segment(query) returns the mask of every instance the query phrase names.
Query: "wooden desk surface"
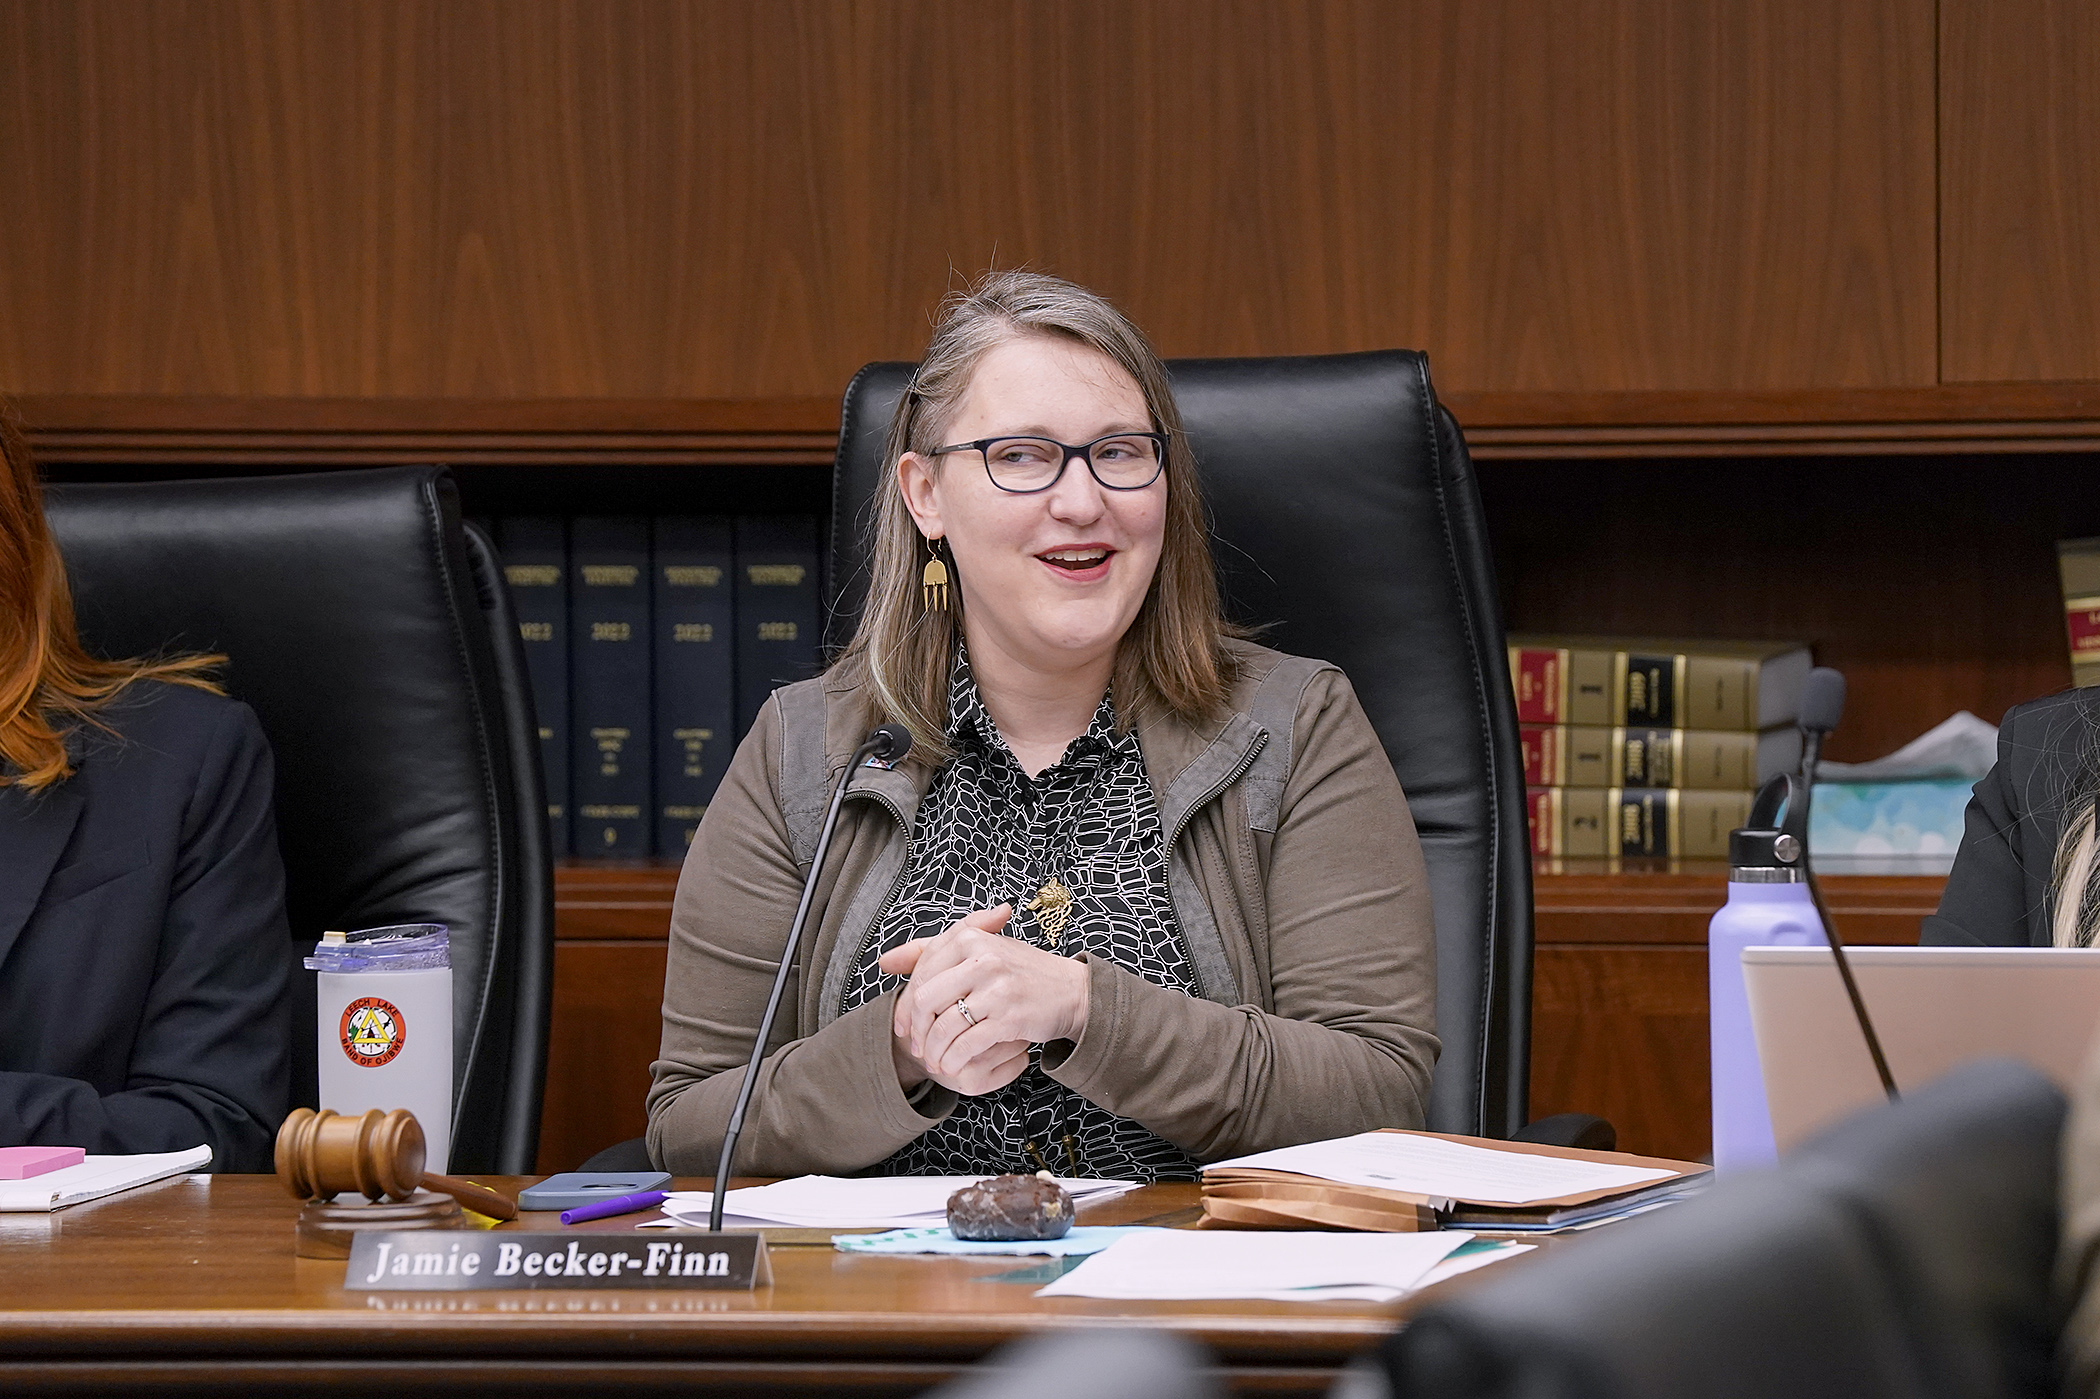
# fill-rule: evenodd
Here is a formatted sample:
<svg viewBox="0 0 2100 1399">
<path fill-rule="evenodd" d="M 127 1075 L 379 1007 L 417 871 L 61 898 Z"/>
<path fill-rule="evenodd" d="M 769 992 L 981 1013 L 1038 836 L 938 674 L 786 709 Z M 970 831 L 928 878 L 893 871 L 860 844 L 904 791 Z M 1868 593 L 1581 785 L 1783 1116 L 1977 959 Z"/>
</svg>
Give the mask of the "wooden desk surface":
<svg viewBox="0 0 2100 1399">
<path fill-rule="evenodd" d="M 1235 1387 L 1268 1393 L 1321 1392 L 1339 1365 L 1392 1330 L 1408 1307 L 1337 1303 L 1137 1302 L 1034 1297 L 1046 1259 L 893 1257 L 843 1254 L 822 1243 L 774 1245 L 774 1284 L 750 1294 L 620 1292 L 346 1293 L 343 1262 L 295 1258 L 292 1233 L 298 1206 L 270 1176 L 223 1176 L 175 1180 L 48 1215 L 0 1214 L 0 1390 L 11 1394 L 104 1393 L 127 1387 L 297 1394 L 357 1384 L 365 1394 L 544 1394 L 571 1390 L 681 1393 L 917 1393 L 1021 1334 L 1059 1327 L 1166 1325 L 1213 1348 Z M 1163 1183 L 1080 1211 L 1081 1222 L 1184 1224 L 1194 1217 L 1195 1185 Z M 559 1230 L 555 1214 L 528 1214 L 507 1228 Z M 624 1232 L 653 1213 L 573 1227 Z M 513 1192 L 531 1179 L 497 1182 Z"/>
</svg>

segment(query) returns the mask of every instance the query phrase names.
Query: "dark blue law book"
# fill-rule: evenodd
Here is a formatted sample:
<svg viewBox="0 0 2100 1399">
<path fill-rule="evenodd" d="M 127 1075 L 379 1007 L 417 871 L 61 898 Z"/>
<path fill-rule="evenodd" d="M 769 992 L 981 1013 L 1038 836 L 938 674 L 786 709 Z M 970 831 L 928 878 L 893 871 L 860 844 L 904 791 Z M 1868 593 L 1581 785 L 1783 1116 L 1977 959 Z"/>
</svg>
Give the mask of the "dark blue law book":
<svg viewBox="0 0 2100 1399">
<path fill-rule="evenodd" d="M 552 855 L 560 858 L 571 853 L 569 776 L 570 772 L 569 603 L 567 525 L 561 517 L 506 517 L 495 522 L 494 536 L 518 621 L 536 714 L 545 783 Z"/>
<path fill-rule="evenodd" d="M 808 516 L 744 516 L 736 520 L 737 733 L 741 739 L 774 689 L 819 673 L 820 615 L 817 520 Z"/>
<path fill-rule="evenodd" d="M 652 566 L 655 685 L 655 845 L 658 855 L 683 856 L 734 752 L 735 706 L 733 599 L 734 565 L 732 522 L 728 517 L 667 516 L 655 518 Z"/>
<path fill-rule="evenodd" d="M 652 854 L 651 786 L 650 521 L 645 517 L 579 517 L 571 522 L 571 738 L 574 851 L 581 858 L 635 858 Z"/>
</svg>

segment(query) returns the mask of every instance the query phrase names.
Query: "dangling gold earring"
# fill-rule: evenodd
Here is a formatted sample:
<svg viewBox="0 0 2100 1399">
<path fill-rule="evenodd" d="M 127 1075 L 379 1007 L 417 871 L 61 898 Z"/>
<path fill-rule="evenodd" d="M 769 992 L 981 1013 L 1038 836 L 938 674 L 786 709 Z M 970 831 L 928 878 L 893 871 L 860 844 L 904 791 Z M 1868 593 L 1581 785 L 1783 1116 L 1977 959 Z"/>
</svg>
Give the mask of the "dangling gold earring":
<svg viewBox="0 0 2100 1399">
<path fill-rule="evenodd" d="M 922 607 L 925 612 L 948 611 L 950 606 L 950 572 L 941 557 L 941 545 L 939 539 L 929 539 L 928 543 L 933 556 L 925 566 L 922 575 Z"/>
</svg>

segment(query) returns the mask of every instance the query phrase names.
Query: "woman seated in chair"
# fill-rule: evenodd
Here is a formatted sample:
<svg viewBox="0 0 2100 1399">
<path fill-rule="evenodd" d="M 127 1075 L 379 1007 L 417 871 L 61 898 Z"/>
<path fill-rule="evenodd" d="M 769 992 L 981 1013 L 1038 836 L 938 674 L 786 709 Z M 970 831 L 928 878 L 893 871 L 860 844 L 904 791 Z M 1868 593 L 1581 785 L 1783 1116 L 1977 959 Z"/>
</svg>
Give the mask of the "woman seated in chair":
<svg viewBox="0 0 2100 1399">
<path fill-rule="evenodd" d="M 41 508 L 38 480 L 22 440 L 0 419 L 0 1145 L 72 1145 L 94 1153 L 170 1152 L 210 1144 L 217 1171 L 269 1171 L 274 1133 L 288 1107 L 291 1024 L 284 880 L 271 803 L 272 759 L 254 714 L 207 678 L 217 656 L 110 662 L 91 657 L 78 640 L 66 576 Z"/>
<path fill-rule="evenodd" d="M 688 856 L 675 903 L 661 1054 L 649 1099 L 651 1158 L 678 1174 L 712 1171 L 834 781 L 871 726 L 901 721 L 915 742 L 898 768 L 857 771 L 815 892 L 809 929 L 741 1137 L 739 1168 L 756 1173 L 968 1174 L 1025 1171 L 1136 1179 L 1189 1177 L 1207 1160 L 1365 1130 L 1422 1125 L 1434 1057 L 1434 940 L 1424 864 L 1406 802 L 1376 734 L 1340 671 L 1241 641 L 1221 613 L 1196 471 L 1163 368 L 1135 327 L 1099 296 L 1048 276 L 1008 272 L 951 299 L 887 436 L 894 479 L 877 510 L 871 590 L 855 639 L 826 676 L 776 692 L 738 751 Z"/>
<path fill-rule="evenodd" d="M 2100 757 L 2100 687 L 2063 692 L 2016 706 L 2006 713 L 1999 728 L 1998 761 L 1976 787 L 1964 815 L 1964 833 L 1937 912 L 1923 921 L 1920 941 L 1927 945 L 1966 945 L 2086 947 L 2100 944 Z"/>
</svg>

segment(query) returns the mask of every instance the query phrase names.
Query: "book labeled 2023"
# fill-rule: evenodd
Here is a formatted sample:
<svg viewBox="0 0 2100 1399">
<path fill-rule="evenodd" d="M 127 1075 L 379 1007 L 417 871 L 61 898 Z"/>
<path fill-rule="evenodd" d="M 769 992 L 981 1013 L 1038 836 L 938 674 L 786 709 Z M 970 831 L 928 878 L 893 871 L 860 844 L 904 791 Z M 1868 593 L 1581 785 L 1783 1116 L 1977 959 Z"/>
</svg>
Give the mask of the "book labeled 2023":
<svg viewBox="0 0 2100 1399">
<path fill-rule="evenodd" d="M 655 849 L 658 856 L 684 856 L 718 787 L 735 745 L 734 592 L 733 529 L 728 517 L 665 517 L 655 519 L 652 562 L 655 698 Z"/>
<path fill-rule="evenodd" d="M 1534 855 L 1545 857 L 1619 857 L 1653 859 L 1697 858 L 1726 859 L 1729 832 L 1747 822 L 1754 794 L 1748 791 L 1548 787 L 1528 790 L 1527 808 Z"/>
<path fill-rule="evenodd" d="M 571 522 L 571 681 L 573 840 L 577 855 L 610 858 L 639 858 L 652 852 L 651 521 L 645 517 L 579 517 Z"/>
<path fill-rule="evenodd" d="M 663 516 L 504 517 L 492 523 L 519 621 L 542 744 L 554 852 L 585 859 L 683 856 L 751 720 L 775 687 L 818 672 L 817 522 L 810 517 Z"/>
<path fill-rule="evenodd" d="M 559 858 L 571 854 L 569 798 L 570 732 L 569 552 L 566 521 L 559 517 L 510 517 L 497 521 L 494 536 L 515 610 L 535 706 L 547 805 L 551 853 Z"/>
<path fill-rule="evenodd" d="M 1794 722 L 1801 690 L 1813 662 L 1806 644 L 1612 637 L 1511 635 L 1508 654 L 1520 724 L 1757 732 Z"/>
<path fill-rule="evenodd" d="M 819 673 L 821 606 L 818 584 L 818 531 L 813 518 L 785 516 L 740 516 L 735 523 L 736 577 L 734 600 L 736 626 L 737 720 L 740 732 L 748 729 L 773 690 Z"/>
<path fill-rule="evenodd" d="M 1712 790 L 1752 790 L 1769 777 L 1798 768 L 1801 754 L 1800 730 L 1791 726 L 1756 733 L 1674 728 L 1566 725 L 1523 725 L 1519 727 L 1527 787 L 1634 788 L 1690 788 Z"/>
</svg>

